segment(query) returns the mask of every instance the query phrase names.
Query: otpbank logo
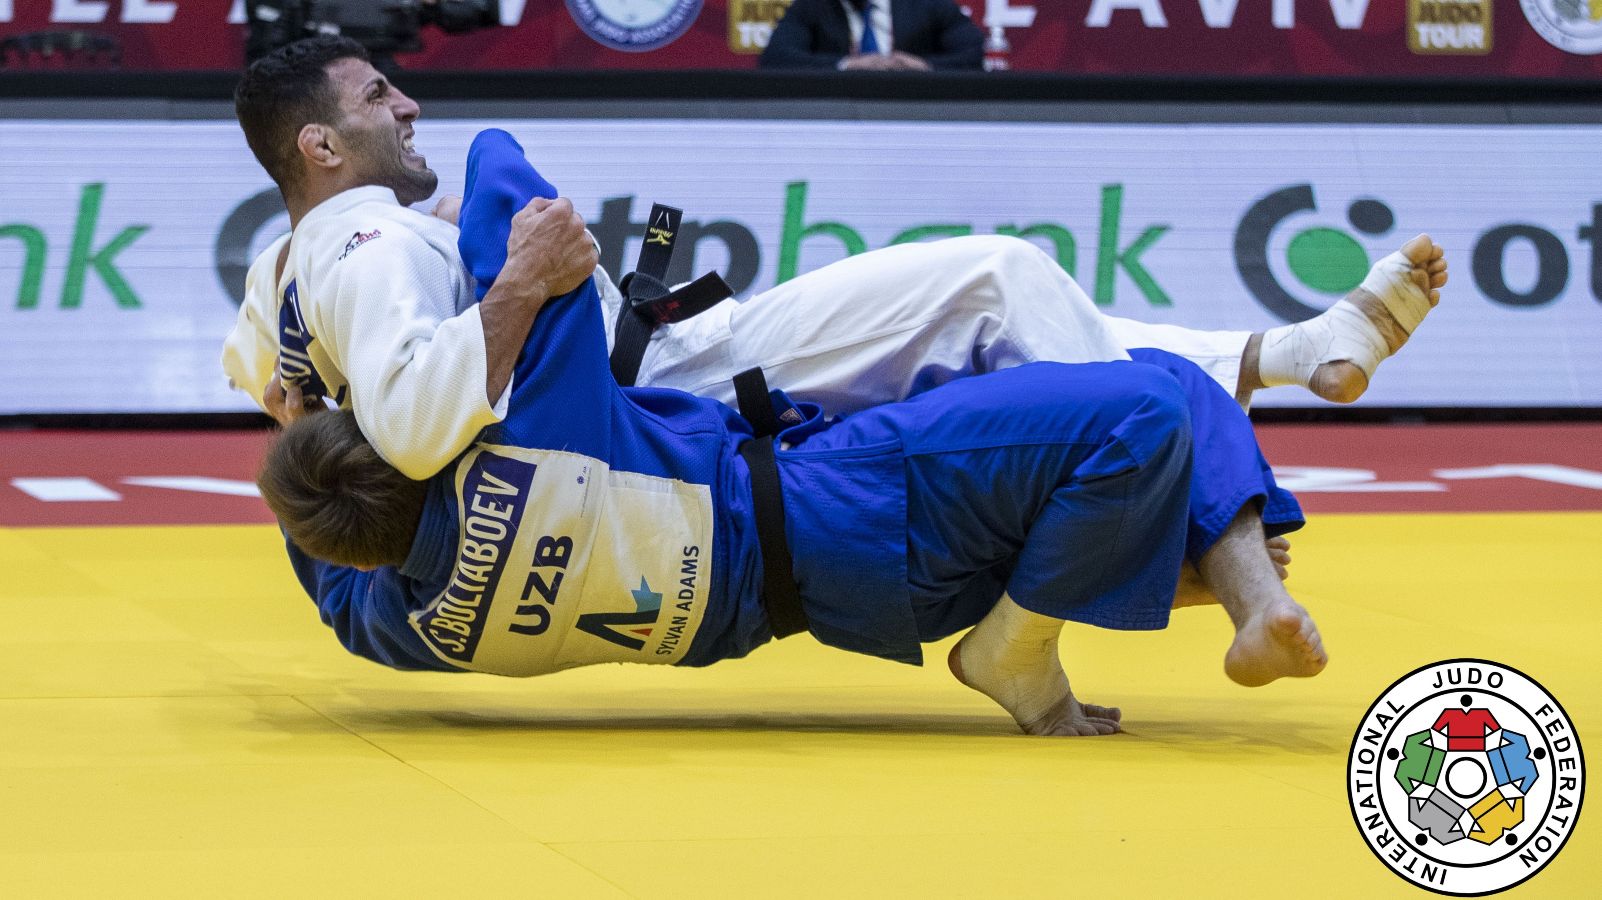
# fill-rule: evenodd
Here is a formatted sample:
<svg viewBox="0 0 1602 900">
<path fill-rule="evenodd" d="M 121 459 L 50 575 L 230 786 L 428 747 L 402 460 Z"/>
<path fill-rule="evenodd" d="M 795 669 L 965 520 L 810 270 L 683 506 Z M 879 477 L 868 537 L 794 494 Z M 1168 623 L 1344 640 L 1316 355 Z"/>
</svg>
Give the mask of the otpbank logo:
<svg viewBox="0 0 1602 900">
<path fill-rule="evenodd" d="M 1287 322 L 1303 321 L 1319 314 L 1325 308 L 1360 284 L 1370 265 L 1369 251 L 1353 232 L 1375 240 L 1390 234 L 1395 226 L 1395 213 L 1385 202 L 1371 198 L 1354 198 L 1345 209 L 1345 228 L 1333 226 L 1325 216 L 1294 233 L 1284 251 L 1283 265 L 1270 258 L 1270 244 L 1284 222 L 1320 211 L 1311 184 L 1299 184 L 1281 188 L 1257 200 L 1245 213 L 1236 231 L 1234 247 L 1235 262 L 1243 283 L 1263 306 Z"/>
<path fill-rule="evenodd" d="M 1235 231 L 1233 254 L 1240 279 L 1258 302 L 1285 322 L 1303 321 L 1316 315 L 1360 284 L 1372 260 L 1389 253 L 1419 229 L 1397 230 L 1397 215 L 1391 203 L 1372 197 L 1344 197 L 1344 216 L 1323 205 L 1310 182 L 1280 187 L 1250 203 Z M 1568 288 L 1576 266 L 1590 268 L 1590 298 L 1602 303 L 1602 202 L 1577 196 L 1588 210 L 1573 224 L 1524 220 L 1504 221 L 1484 227 L 1467 243 L 1466 263 L 1473 289 L 1485 300 L 1504 307 L 1533 308 L 1580 297 Z M 1572 233 L 1582 246 L 1575 249 L 1565 238 Z M 1448 254 L 1463 253 L 1461 244 L 1448 247 Z M 1461 233 L 1462 222 L 1452 224 Z"/>
</svg>

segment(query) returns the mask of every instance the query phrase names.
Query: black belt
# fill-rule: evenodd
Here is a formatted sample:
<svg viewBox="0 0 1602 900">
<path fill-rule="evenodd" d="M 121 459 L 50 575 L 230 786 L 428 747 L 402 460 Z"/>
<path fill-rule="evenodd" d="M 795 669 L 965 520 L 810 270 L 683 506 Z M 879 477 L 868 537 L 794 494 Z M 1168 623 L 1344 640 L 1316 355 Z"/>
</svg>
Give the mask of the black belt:
<svg viewBox="0 0 1602 900">
<path fill-rule="evenodd" d="M 733 295 L 733 291 L 717 273 L 708 273 L 676 290 L 670 290 L 665 281 L 683 211 L 656 203 L 652 209 L 636 270 L 623 278 L 620 287 L 625 297 L 615 325 L 613 348 L 610 359 L 611 371 L 619 386 L 634 387 L 652 333 L 659 326 L 691 318 Z"/>
<path fill-rule="evenodd" d="M 738 448 L 750 471 L 754 512 L 764 572 L 762 602 L 775 638 L 781 638 L 808 630 L 809 625 L 794 577 L 794 567 L 785 530 L 783 495 L 776 464 L 774 445 L 777 434 L 788 425 L 775 411 L 762 369 L 752 367 L 733 378 L 741 415 L 751 422 L 755 435 Z"/>
<path fill-rule="evenodd" d="M 738 448 L 750 471 L 755 521 L 764 574 L 762 603 L 776 639 L 810 629 L 801 601 L 785 529 L 783 494 L 776 464 L 774 444 L 779 432 L 800 420 L 795 411 L 777 414 L 761 368 L 754 368 L 736 375 L 734 382 L 740 412 L 752 425 L 754 436 Z M 619 386 L 634 387 L 651 334 L 659 326 L 691 318 L 732 295 L 732 291 L 716 272 L 703 276 L 675 291 L 664 284 L 682 214 L 679 209 L 657 204 L 652 208 L 636 270 L 625 277 L 620 285 L 625 298 L 617 320 L 610 366 Z"/>
</svg>

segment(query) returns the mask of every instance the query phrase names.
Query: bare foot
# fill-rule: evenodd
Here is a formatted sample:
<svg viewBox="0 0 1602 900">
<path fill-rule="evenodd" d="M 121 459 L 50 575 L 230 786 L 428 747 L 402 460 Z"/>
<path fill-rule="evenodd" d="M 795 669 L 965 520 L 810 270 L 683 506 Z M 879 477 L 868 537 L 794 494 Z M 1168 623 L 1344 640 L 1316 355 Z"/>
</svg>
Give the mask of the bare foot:
<svg viewBox="0 0 1602 900">
<path fill-rule="evenodd" d="M 1328 660 L 1318 630 L 1306 610 L 1289 599 L 1275 602 L 1265 607 L 1239 629 L 1225 659 L 1225 672 L 1232 680 L 1244 686 L 1253 687 L 1265 685 L 1282 677 L 1312 677 L 1324 670 Z"/>
<path fill-rule="evenodd" d="M 1027 734 L 1035 736 L 1091 736 L 1113 734 L 1121 730 L 1121 710 L 1081 703 L 1070 693 L 1040 717 L 1029 723 L 1020 723 L 1020 728 Z"/>
<path fill-rule="evenodd" d="M 972 631 L 953 647 L 948 657 L 948 666 L 959 682 L 988 696 L 1009 712 L 1025 734 L 1043 736 L 1087 736 L 1111 734 L 1120 730 L 1121 710 L 1081 703 L 1073 695 L 1057 654 L 1055 639 L 1050 642 L 1049 653 L 1044 646 L 1033 665 L 1019 672 L 1016 657 L 1001 665 L 987 653 L 982 641 L 973 641 Z"/>
<path fill-rule="evenodd" d="M 1440 290 L 1448 280 L 1447 266 L 1443 249 L 1426 234 L 1421 234 L 1404 244 L 1400 251 L 1411 265 L 1405 276 L 1427 299 L 1432 310 L 1440 301 Z M 1344 403 L 1354 402 L 1365 392 L 1369 384 L 1369 378 L 1360 367 L 1349 361 L 1341 360 L 1320 364 L 1312 375 L 1308 387 L 1316 395 L 1331 402 Z M 1396 353 L 1410 337 L 1410 332 L 1392 313 L 1381 298 L 1365 287 L 1358 287 L 1347 296 L 1346 300 L 1359 309 L 1380 334 L 1388 349 L 1387 356 Z M 1370 274 L 1370 280 L 1384 263 L 1383 259 Z"/>
<path fill-rule="evenodd" d="M 1290 549 L 1291 545 L 1289 540 L 1283 535 L 1267 539 L 1266 544 L 1271 561 L 1281 582 L 1288 581 L 1289 574 L 1288 567 L 1291 563 Z"/>
<path fill-rule="evenodd" d="M 1186 562 L 1182 567 L 1173 603 L 1174 609 L 1206 605 L 1219 605 L 1219 599 L 1207 585 L 1195 567 Z M 1287 581 L 1289 574 L 1288 567 L 1291 561 L 1289 540 L 1282 536 L 1266 539 L 1266 545 L 1270 559 L 1280 580 Z"/>
</svg>

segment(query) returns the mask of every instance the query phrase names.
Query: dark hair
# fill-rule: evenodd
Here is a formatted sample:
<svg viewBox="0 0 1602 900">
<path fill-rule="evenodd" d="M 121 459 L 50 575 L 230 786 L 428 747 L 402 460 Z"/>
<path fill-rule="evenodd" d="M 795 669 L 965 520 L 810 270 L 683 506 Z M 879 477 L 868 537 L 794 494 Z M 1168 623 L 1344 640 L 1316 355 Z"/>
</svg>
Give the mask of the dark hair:
<svg viewBox="0 0 1602 900">
<path fill-rule="evenodd" d="M 330 563 L 367 568 L 404 563 L 410 551 L 426 497 L 427 483 L 410 480 L 381 458 L 359 429 L 354 413 L 347 410 L 311 413 L 283 430 L 269 447 L 257 480 L 262 496 L 291 540 L 307 554 Z"/>
<path fill-rule="evenodd" d="M 284 192 L 296 185 L 299 174 L 296 141 L 302 126 L 312 122 L 332 123 L 338 117 L 338 99 L 329 82 L 327 66 L 345 57 L 369 61 L 369 53 L 358 43 L 343 36 L 323 35 L 293 42 L 250 64 L 233 93 L 236 114 L 249 146 L 258 161 Z"/>
</svg>

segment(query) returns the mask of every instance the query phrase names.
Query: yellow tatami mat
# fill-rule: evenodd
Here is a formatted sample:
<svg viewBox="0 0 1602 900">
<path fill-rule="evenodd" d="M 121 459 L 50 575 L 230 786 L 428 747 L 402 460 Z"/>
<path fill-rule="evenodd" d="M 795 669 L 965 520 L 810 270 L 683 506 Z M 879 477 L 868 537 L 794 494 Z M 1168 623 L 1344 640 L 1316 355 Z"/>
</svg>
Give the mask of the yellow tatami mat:
<svg viewBox="0 0 1602 900">
<path fill-rule="evenodd" d="M 1237 689 L 1220 672 L 1230 627 L 1218 608 L 1180 610 L 1168 632 L 1132 635 L 1068 626 L 1064 660 L 1081 697 L 1124 709 L 1127 734 L 1102 738 L 1040 739 L 1018 736 L 1004 713 L 951 680 L 937 646 L 922 670 L 829 650 L 801 636 L 703 671 L 609 666 L 525 681 L 391 672 L 344 654 L 292 578 L 273 527 L 0 528 L 0 897 L 1074 897 L 1359 897 L 1420 895 L 1369 854 L 1347 810 L 1344 765 L 1353 730 L 1368 705 L 1395 679 L 1424 663 L 1462 655 L 1495 659 L 1533 675 L 1565 705 L 1596 760 L 1602 736 L 1602 513 L 1322 516 L 1294 539 L 1293 591 L 1318 617 L 1333 663 L 1317 680 Z M 1602 880 L 1602 824 L 1591 811 L 1557 859 L 1514 896 L 1594 897 Z"/>
</svg>

